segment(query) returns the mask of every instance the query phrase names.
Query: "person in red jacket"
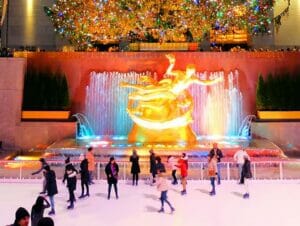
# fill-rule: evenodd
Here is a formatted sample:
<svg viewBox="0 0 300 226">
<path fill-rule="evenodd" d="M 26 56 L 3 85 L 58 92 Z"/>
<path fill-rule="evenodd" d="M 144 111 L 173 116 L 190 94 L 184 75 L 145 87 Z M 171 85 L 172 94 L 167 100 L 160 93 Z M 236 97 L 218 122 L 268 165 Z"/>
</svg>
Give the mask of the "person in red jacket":
<svg viewBox="0 0 300 226">
<path fill-rule="evenodd" d="M 182 195 L 186 195 L 187 194 L 186 189 L 187 180 L 188 170 L 188 156 L 187 158 L 186 153 L 182 153 L 182 155 L 180 159 L 178 161 L 178 165 L 175 165 L 180 169 L 181 175 L 181 181 L 183 189 L 181 192 Z"/>
</svg>

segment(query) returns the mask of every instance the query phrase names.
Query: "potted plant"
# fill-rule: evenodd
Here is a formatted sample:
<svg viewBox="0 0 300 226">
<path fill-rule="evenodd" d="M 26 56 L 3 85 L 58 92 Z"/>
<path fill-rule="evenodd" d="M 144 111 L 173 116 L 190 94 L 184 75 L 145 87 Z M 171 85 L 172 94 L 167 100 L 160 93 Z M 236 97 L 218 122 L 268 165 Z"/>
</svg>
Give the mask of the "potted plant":
<svg viewBox="0 0 300 226">
<path fill-rule="evenodd" d="M 70 114 L 69 108 L 70 104 L 69 97 L 68 85 L 66 77 L 63 73 L 59 72 L 54 73 L 46 71 L 31 70 L 26 73 L 24 81 L 23 102 L 22 120 L 65 120 L 69 118 Z"/>
<path fill-rule="evenodd" d="M 270 73 L 265 80 L 261 74 L 259 77 L 256 93 L 256 104 L 258 112 L 258 118 L 265 120 L 289 120 L 300 119 L 300 92 L 298 91 L 300 86 L 300 74 L 292 75 L 285 74 L 274 76 Z"/>
</svg>

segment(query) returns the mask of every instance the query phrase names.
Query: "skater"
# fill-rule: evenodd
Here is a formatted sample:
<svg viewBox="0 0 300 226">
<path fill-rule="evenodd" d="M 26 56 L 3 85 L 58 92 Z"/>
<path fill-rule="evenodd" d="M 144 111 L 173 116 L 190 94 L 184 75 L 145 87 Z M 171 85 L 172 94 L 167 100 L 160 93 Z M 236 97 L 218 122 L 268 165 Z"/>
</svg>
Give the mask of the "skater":
<svg viewBox="0 0 300 226">
<path fill-rule="evenodd" d="M 164 175 L 165 171 L 162 171 L 158 170 L 158 178 L 156 183 L 157 189 L 160 193 L 161 192 L 160 200 L 161 202 L 161 207 L 159 211 L 157 212 L 162 213 L 164 212 L 164 203 L 166 202 L 169 206 L 171 210 L 171 214 L 172 213 L 176 210 L 174 208 L 168 200 L 167 197 L 168 188 L 167 181 Z"/>
<path fill-rule="evenodd" d="M 153 149 L 150 149 L 149 154 L 150 152 L 150 172 L 152 176 L 152 184 L 156 183 L 155 182 L 155 178 L 157 173 L 156 164 L 156 157 L 154 152 Z"/>
<path fill-rule="evenodd" d="M 82 191 L 80 196 L 79 197 L 79 198 L 83 198 L 90 195 L 89 192 L 89 174 L 88 165 L 88 161 L 85 157 L 84 154 L 81 154 L 79 159 L 81 160 L 80 166 L 81 184 L 81 191 Z M 86 194 L 84 194 L 84 185 L 86 188 Z"/>
<path fill-rule="evenodd" d="M 40 158 L 39 160 L 41 164 L 41 166 L 39 170 L 35 172 L 32 173 L 32 175 L 35 175 L 41 173 L 39 172 L 43 172 L 43 187 L 42 192 L 39 193 L 41 194 L 45 194 L 46 192 L 46 184 L 45 171 L 45 167 L 48 165 L 44 158 Z"/>
<path fill-rule="evenodd" d="M 16 212 L 15 215 L 15 219 L 14 223 L 9 226 L 28 226 L 29 224 L 30 217 L 29 213 L 25 208 L 21 207 L 19 207 Z"/>
<path fill-rule="evenodd" d="M 244 192 L 243 198 L 246 199 L 250 197 L 249 190 L 249 179 L 252 178 L 251 165 L 251 163 L 248 157 L 246 155 L 244 158 L 244 163 L 242 169 L 242 178 L 241 180 L 244 184 L 245 190 L 245 194 Z"/>
<path fill-rule="evenodd" d="M 88 160 L 88 164 L 89 178 L 89 185 L 94 184 L 93 180 L 93 176 L 95 169 L 95 159 L 93 149 L 93 147 L 89 147 L 88 150 L 88 151 L 86 155 L 86 159 Z"/>
<path fill-rule="evenodd" d="M 66 165 L 65 168 L 65 172 L 63 182 L 64 184 L 66 179 L 67 181 L 67 185 L 69 194 L 69 198 L 70 204 L 67 208 L 68 209 L 73 209 L 74 207 L 75 197 L 74 192 L 76 189 L 77 177 L 76 179 L 77 171 L 74 167 L 70 161 L 70 160 L 69 156 L 65 161 Z"/>
<path fill-rule="evenodd" d="M 217 175 L 218 181 L 218 185 L 222 184 L 221 183 L 221 173 L 220 175 L 221 167 L 221 158 L 223 158 L 223 154 L 221 150 L 218 148 L 218 144 L 217 143 L 213 143 L 213 147 L 210 151 L 209 156 L 211 158 L 214 156 L 216 156 L 217 160 L 217 169 L 218 177 Z"/>
<path fill-rule="evenodd" d="M 114 188 L 116 197 L 117 200 L 119 198 L 118 193 L 117 185 L 118 179 L 119 168 L 118 165 L 115 160 L 114 157 L 110 157 L 109 163 L 107 164 L 105 168 L 105 172 L 107 176 L 108 186 L 108 201 L 110 198 L 111 190 L 113 184 Z"/>
<path fill-rule="evenodd" d="M 239 150 L 235 153 L 233 157 L 236 162 L 237 162 L 238 170 L 238 177 L 239 175 L 238 182 L 239 184 L 243 184 L 242 179 L 242 170 L 245 160 L 245 158 L 248 158 L 250 160 L 249 156 L 246 151 L 245 149 L 241 149 Z"/>
<path fill-rule="evenodd" d="M 31 210 L 31 226 L 37 226 L 39 221 L 39 220 L 43 218 L 44 212 L 45 209 L 50 207 L 50 206 L 49 202 L 44 198 L 45 197 L 39 196 L 36 201 Z"/>
<path fill-rule="evenodd" d="M 55 209 L 54 196 L 55 195 L 58 193 L 56 180 L 56 176 L 54 171 L 50 169 L 50 167 L 49 165 L 45 167 L 46 169 L 46 186 L 47 194 L 49 197 L 51 208 L 50 212 L 47 214 L 52 215 L 56 214 L 55 213 Z"/>
<path fill-rule="evenodd" d="M 130 157 L 130 162 L 132 163 L 131 168 L 132 179 L 132 183 L 133 187 L 135 184 L 137 187 L 138 183 L 139 175 L 140 172 L 139 157 L 137 154 L 137 152 L 134 148 L 132 154 Z"/>
<path fill-rule="evenodd" d="M 181 181 L 183 189 L 181 192 L 181 195 L 185 195 L 187 194 L 186 187 L 187 182 L 188 168 L 188 158 L 186 154 L 187 153 L 182 153 L 182 155 L 180 159 L 178 161 L 178 165 L 175 165 L 180 169 L 181 175 Z"/>
<path fill-rule="evenodd" d="M 215 182 L 217 174 L 217 162 L 215 154 L 213 157 L 209 157 L 208 162 L 208 175 L 210 179 L 210 181 L 212 188 L 211 192 L 209 194 L 212 196 L 216 195 L 215 184 Z"/>
<path fill-rule="evenodd" d="M 166 172 L 165 166 L 161 161 L 161 157 L 157 156 L 155 159 L 156 163 L 156 170 L 157 170 L 156 174 L 158 174 L 160 172 Z"/>
<path fill-rule="evenodd" d="M 174 157 L 170 155 L 169 157 L 168 155 L 168 161 L 167 159 L 168 164 L 172 171 L 172 175 L 171 173 L 173 179 L 172 184 L 174 185 L 178 184 L 178 183 L 176 175 L 177 168 L 176 166 L 177 160 L 174 158 L 176 157 Z"/>
</svg>

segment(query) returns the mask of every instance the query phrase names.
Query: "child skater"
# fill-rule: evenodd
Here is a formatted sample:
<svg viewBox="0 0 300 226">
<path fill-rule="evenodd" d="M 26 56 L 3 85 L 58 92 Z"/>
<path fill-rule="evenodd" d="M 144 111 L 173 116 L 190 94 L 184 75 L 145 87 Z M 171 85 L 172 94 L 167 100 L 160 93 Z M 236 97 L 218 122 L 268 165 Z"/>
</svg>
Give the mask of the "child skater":
<svg viewBox="0 0 300 226">
<path fill-rule="evenodd" d="M 217 160 L 215 156 L 211 156 L 213 157 L 209 157 L 208 164 L 208 176 L 209 176 L 212 188 L 211 192 L 209 193 L 212 197 L 213 196 L 216 194 L 215 187 L 215 182 L 217 175 Z"/>
<path fill-rule="evenodd" d="M 171 214 L 172 213 L 176 210 L 174 208 L 168 200 L 167 198 L 168 186 L 167 181 L 164 174 L 165 172 L 166 171 L 162 169 L 157 171 L 158 175 L 158 178 L 156 182 L 157 190 L 161 192 L 160 201 L 161 199 L 161 209 L 157 212 L 162 213 L 164 212 L 164 203 L 166 202 L 169 206 L 171 210 Z"/>
</svg>

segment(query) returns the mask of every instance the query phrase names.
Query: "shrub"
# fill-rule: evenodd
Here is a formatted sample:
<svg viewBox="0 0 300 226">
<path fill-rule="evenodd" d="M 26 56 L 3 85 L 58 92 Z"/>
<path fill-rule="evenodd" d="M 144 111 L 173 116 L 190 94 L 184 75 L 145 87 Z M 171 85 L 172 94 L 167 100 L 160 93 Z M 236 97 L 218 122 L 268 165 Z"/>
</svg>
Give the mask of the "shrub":
<svg viewBox="0 0 300 226">
<path fill-rule="evenodd" d="M 69 92 L 66 77 L 63 73 L 59 72 L 54 73 L 46 71 L 29 70 L 26 74 L 24 79 L 23 102 L 23 110 L 64 110 L 68 109 L 70 104 L 69 97 Z"/>
</svg>

